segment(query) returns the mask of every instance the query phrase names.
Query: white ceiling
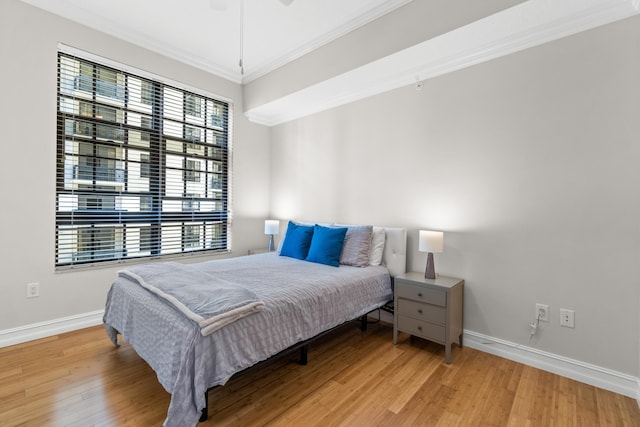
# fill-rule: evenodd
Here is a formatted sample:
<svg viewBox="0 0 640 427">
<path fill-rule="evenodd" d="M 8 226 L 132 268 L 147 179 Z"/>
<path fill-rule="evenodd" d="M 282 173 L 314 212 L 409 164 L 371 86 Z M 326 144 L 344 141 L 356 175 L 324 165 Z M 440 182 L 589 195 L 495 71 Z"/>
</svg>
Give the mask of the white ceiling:
<svg viewBox="0 0 640 427">
<path fill-rule="evenodd" d="M 295 0 L 288 6 L 279 0 L 35 0 L 22 0 L 27 3 L 83 24 L 100 31 L 145 47 L 169 57 L 188 63 L 236 82 L 247 82 L 259 77 L 407 3 L 412 0 Z M 244 1 L 244 39 L 243 48 L 244 77 L 240 73 L 239 63 L 240 51 L 240 22 L 242 1 Z"/>
<path fill-rule="evenodd" d="M 283 0 L 21 0 L 33 5 L 172 58 L 195 66 L 238 83 L 247 83 L 412 1 L 408 0 L 294 0 L 288 7 Z M 255 105 L 243 113 L 252 121 L 269 127 L 383 92 L 411 84 L 583 31 L 640 13 L 640 0 L 527 0 L 507 9 L 337 75 Z M 244 1 L 244 77 L 239 73 L 241 1 Z"/>
</svg>

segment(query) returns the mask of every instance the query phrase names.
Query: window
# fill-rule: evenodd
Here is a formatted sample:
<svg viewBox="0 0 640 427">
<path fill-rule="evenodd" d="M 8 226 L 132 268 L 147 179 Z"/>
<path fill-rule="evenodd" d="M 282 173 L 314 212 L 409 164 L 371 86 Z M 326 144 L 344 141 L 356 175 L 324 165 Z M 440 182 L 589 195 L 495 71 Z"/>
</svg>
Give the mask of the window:
<svg viewBox="0 0 640 427">
<path fill-rule="evenodd" d="M 140 235 L 140 244 L 139 248 L 141 252 L 151 253 L 153 247 L 152 243 L 153 239 L 152 234 L 152 226 L 143 226 L 145 227 L 140 227 L 139 231 Z"/>
<path fill-rule="evenodd" d="M 192 94 L 185 94 L 185 106 L 186 114 L 192 116 L 201 117 L 202 102 L 202 98 L 199 97 Z"/>
<path fill-rule="evenodd" d="M 152 105 L 152 101 L 153 87 L 152 83 L 148 81 L 142 81 L 141 84 L 141 102 L 144 104 L 148 105 Z"/>
<path fill-rule="evenodd" d="M 140 154 L 140 177 L 143 178 L 151 178 L 150 159 L 150 155 L 148 154 Z"/>
<path fill-rule="evenodd" d="M 149 196 L 141 196 L 140 199 L 140 211 L 143 212 L 151 212 L 153 209 L 153 198 Z"/>
<path fill-rule="evenodd" d="M 223 251 L 228 249 L 229 195 L 229 133 L 230 106 L 226 102 L 164 82 L 144 72 L 132 72 L 107 61 L 83 58 L 64 50 L 58 54 L 57 159 L 56 196 L 56 267 L 202 251 Z"/>
<path fill-rule="evenodd" d="M 200 201 L 193 198 L 197 197 L 197 194 L 187 194 L 186 196 L 190 198 L 188 199 L 183 200 L 182 205 L 183 203 L 183 211 L 198 211 L 200 206 Z"/>
<path fill-rule="evenodd" d="M 188 225 L 184 227 L 184 237 L 183 235 L 184 249 L 187 250 L 199 249 L 202 245 L 200 241 L 200 231 L 201 225 Z"/>
<path fill-rule="evenodd" d="M 194 141 L 201 141 L 201 129 L 194 126 L 185 126 L 185 138 Z"/>
<path fill-rule="evenodd" d="M 141 119 L 141 127 L 147 129 L 152 129 L 152 121 L 150 117 L 142 116 Z M 150 133 L 146 131 L 141 131 L 139 135 L 140 135 L 140 139 L 146 142 L 150 142 Z"/>
<path fill-rule="evenodd" d="M 89 227 L 91 228 L 79 229 L 78 238 L 78 244 L 79 250 L 74 256 L 77 262 L 81 262 L 87 260 L 109 259 L 116 250 L 116 227 Z"/>
<path fill-rule="evenodd" d="M 192 160 L 186 159 L 185 171 L 185 175 L 184 180 L 188 182 L 200 182 L 200 172 L 199 174 L 200 166 L 200 162 L 197 160 Z"/>
</svg>

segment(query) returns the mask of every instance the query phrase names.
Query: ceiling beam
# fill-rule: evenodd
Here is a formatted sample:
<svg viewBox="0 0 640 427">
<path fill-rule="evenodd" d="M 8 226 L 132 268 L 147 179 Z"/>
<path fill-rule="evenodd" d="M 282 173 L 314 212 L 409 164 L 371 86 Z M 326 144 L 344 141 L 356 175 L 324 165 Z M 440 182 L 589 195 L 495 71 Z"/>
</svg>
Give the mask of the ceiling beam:
<svg viewBox="0 0 640 427">
<path fill-rule="evenodd" d="M 600 26 L 638 14 L 640 10 L 640 0 L 530 0 L 497 13 L 366 64 L 277 98 L 249 108 L 245 114 L 250 121 L 269 126 L 274 126 L 361 99 L 451 72 Z"/>
</svg>

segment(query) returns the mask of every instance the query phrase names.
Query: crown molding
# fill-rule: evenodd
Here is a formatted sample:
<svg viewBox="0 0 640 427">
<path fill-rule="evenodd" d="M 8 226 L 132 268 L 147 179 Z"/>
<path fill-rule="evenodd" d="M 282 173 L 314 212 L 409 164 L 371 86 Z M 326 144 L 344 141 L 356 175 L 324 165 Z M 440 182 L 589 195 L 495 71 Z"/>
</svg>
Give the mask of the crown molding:
<svg viewBox="0 0 640 427">
<path fill-rule="evenodd" d="M 148 50 L 178 61 L 239 84 L 241 83 L 240 73 L 235 70 L 213 64 L 201 57 L 196 56 L 166 45 L 153 38 L 127 28 L 116 21 L 102 17 L 98 17 L 88 9 L 69 5 L 63 2 L 53 2 L 49 0 L 20 0 L 26 3 L 82 25 L 130 43 L 143 47 Z"/>
<path fill-rule="evenodd" d="M 274 126 L 361 99 L 451 72 L 558 39 L 638 14 L 640 10 L 640 0 L 530 0 L 518 5 L 344 73 L 246 111 L 245 114 L 250 121 L 268 126 Z"/>
<path fill-rule="evenodd" d="M 337 39 L 411 2 L 413 0 L 387 0 L 382 4 L 373 9 L 360 11 L 360 13 L 356 13 L 356 18 L 349 21 L 299 48 L 263 65 L 257 67 L 253 70 L 247 73 L 242 80 L 243 85 L 261 77 Z"/>
<path fill-rule="evenodd" d="M 355 13 L 355 18 L 303 46 L 284 55 L 268 63 L 259 65 L 242 76 L 237 67 L 224 67 L 210 62 L 203 58 L 166 45 L 153 38 L 125 27 L 116 21 L 96 16 L 90 9 L 73 6 L 63 2 L 53 2 L 49 0 L 20 0 L 23 2 L 42 9 L 127 42 L 144 47 L 144 48 L 175 60 L 190 65 L 238 84 L 248 83 L 332 41 L 408 3 L 413 0 L 387 0 L 375 8 Z"/>
</svg>

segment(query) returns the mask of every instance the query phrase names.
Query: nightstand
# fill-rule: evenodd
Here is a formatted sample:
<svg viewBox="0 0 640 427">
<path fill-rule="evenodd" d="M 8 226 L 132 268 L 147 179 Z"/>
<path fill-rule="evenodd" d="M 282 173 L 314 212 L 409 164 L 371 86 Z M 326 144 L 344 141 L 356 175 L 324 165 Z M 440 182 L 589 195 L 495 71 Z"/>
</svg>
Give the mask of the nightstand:
<svg viewBox="0 0 640 427">
<path fill-rule="evenodd" d="M 268 248 L 256 248 L 254 249 L 249 249 L 248 252 L 249 255 L 259 254 L 268 252 Z"/>
<path fill-rule="evenodd" d="M 451 345 L 454 341 L 462 348 L 463 318 L 463 298 L 464 280 L 445 276 L 439 276 L 434 279 L 426 279 L 422 272 L 409 272 L 395 278 L 394 305 L 394 322 L 393 343 L 397 345 L 398 332 L 403 332 L 445 345 L 445 360 L 448 365 L 451 359 Z"/>
</svg>

